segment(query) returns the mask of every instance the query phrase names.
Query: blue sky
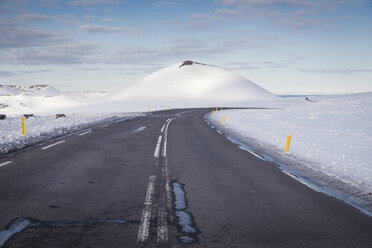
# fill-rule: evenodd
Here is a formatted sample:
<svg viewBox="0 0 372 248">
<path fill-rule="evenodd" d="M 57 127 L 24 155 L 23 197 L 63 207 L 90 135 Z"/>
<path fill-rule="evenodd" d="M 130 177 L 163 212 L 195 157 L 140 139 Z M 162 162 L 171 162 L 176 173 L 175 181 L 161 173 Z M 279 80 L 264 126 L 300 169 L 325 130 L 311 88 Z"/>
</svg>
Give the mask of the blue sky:
<svg viewBox="0 0 372 248">
<path fill-rule="evenodd" d="M 184 1 L 117 0 L 0 0 L 0 83 L 25 85 L 36 84 L 48 84 L 62 90 L 117 90 L 159 69 L 184 60 L 192 60 L 224 67 L 244 77 L 277 94 L 298 93 L 344 93 L 372 91 L 372 1 L 364 0 L 191 0 Z"/>
</svg>

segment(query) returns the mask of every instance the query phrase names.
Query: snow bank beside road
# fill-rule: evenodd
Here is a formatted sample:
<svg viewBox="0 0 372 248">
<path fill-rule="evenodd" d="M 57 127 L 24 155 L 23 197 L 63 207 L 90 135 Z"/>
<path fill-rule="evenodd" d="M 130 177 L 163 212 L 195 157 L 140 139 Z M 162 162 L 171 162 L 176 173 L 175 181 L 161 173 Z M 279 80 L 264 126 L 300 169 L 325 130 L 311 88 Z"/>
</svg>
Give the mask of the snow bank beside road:
<svg viewBox="0 0 372 248">
<path fill-rule="evenodd" d="M 21 135 L 21 117 L 13 118 L 8 118 L 0 122 L 0 155 L 6 154 L 32 146 L 46 141 L 52 139 L 95 127 L 100 126 L 98 125 L 122 121 L 145 115 L 140 113 L 123 113 L 115 114 L 111 113 L 103 114 L 85 114 L 82 113 L 78 114 L 70 114 L 63 118 L 55 119 L 55 116 L 38 116 L 32 117 L 26 120 L 27 126 L 27 135 Z"/>
<path fill-rule="evenodd" d="M 257 109 L 219 111 L 212 116 L 210 114 L 206 116 L 211 119 L 227 134 L 239 134 L 254 150 L 263 152 L 281 161 L 291 170 L 301 175 L 310 176 L 306 172 L 311 171 L 313 177 L 332 179 L 334 183 L 338 182 L 336 187 L 348 192 L 358 198 L 365 197 L 364 201 L 370 201 L 372 210 L 372 165 L 371 161 L 372 143 L 372 93 L 363 93 L 342 96 L 310 97 L 314 102 L 309 102 L 302 98 L 297 101 L 291 100 L 291 104 L 281 109 Z M 285 145 L 288 133 L 292 133 L 292 140 L 289 153 L 284 152 Z M 222 128 L 221 121 L 224 114 L 226 118 L 225 126 Z M 354 190 L 346 190 L 347 186 Z"/>
</svg>

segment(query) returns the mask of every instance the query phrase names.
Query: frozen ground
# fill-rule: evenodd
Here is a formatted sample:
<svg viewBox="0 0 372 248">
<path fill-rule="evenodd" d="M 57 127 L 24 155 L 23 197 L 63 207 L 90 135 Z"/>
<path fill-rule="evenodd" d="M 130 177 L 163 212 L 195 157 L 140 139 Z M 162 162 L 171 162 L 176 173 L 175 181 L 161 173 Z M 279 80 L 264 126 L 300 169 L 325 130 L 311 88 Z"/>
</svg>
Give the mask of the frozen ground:
<svg viewBox="0 0 372 248">
<path fill-rule="evenodd" d="M 8 118 L 4 120 L 0 120 L 0 156 L 22 149 L 45 142 L 45 141 L 74 133 L 81 132 L 96 127 L 102 126 L 110 123 L 128 120 L 129 119 L 145 115 L 140 113 L 122 113 L 88 114 L 81 113 L 77 114 L 67 114 L 67 117 L 56 119 L 55 116 L 38 116 L 32 117 L 26 120 L 27 126 L 27 135 L 21 135 L 21 117 Z"/>
<path fill-rule="evenodd" d="M 372 214 L 372 165 L 371 161 L 372 143 L 372 93 L 355 94 L 339 96 L 308 97 L 308 101 L 303 98 L 285 99 L 278 109 L 255 109 L 218 111 L 215 115 L 210 114 L 206 115 L 218 128 L 229 136 L 235 142 L 261 155 L 267 159 L 276 161 L 286 171 L 321 191 L 325 191 L 363 209 Z M 289 153 L 284 152 L 286 140 L 289 133 L 293 134 Z M 224 114 L 227 118 L 224 127 L 221 123 Z"/>
</svg>

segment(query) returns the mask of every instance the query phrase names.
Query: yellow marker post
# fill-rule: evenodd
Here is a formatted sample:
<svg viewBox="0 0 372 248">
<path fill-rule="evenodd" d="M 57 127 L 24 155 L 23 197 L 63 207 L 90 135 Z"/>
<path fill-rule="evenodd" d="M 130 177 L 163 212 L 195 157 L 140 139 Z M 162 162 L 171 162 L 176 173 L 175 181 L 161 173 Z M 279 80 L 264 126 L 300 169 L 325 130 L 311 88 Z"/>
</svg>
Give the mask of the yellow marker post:
<svg viewBox="0 0 372 248">
<path fill-rule="evenodd" d="M 148 112 L 150 112 L 150 106 L 148 106 Z"/>
<path fill-rule="evenodd" d="M 22 118 L 22 135 L 26 135 L 26 120 L 24 116 Z"/>
<path fill-rule="evenodd" d="M 170 109 L 170 105 L 169 104 L 168 109 Z"/>
<path fill-rule="evenodd" d="M 222 123 L 224 126 L 225 120 L 225 114 L 223 117 Z"/>
<path fill-rule="evenodd" d="M 289 132 L 289 136 L 288 134 L 285 150 L 285 152 L 288 152 L 289 150 L 290 143 L 291 139 L 291 135 Z"/>
<path fill-rule="evenodd" d="M 215 111 L 217 112 L 218 110 L 217 106 Z"/>
<path fill-rule="evenodd" d="M 214 114 L 214 110 L 212 110 L 212 117 Z"/>
<path fill-rule="evenodd" d="M 222 106 L 221 109 L 222 110 L 223 110 Z"/>
</svg>

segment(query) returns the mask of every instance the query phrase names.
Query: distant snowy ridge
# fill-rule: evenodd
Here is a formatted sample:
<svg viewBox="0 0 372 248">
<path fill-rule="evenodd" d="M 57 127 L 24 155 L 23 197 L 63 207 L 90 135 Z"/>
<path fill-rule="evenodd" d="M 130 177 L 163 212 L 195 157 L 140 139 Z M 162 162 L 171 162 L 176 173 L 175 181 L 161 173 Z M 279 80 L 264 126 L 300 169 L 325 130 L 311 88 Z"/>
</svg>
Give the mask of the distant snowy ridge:
<svg viewBox="0 0 372 248">
<path fill-rule="evenodd" d="M 190 100 L 197 101 L 197 104 L 206 102 L 218 104 L 233 102 L 243 102 L 256 101 L 275 100 L 276 96 L 254 83 L 225 69 L 215 66 L 208 65 L 192 61 L 184 61 L 170 66 L 155 72 L 128 87 L 124 88 L 112 96 L 116 99 L 129 99 L 137 98 L 157 100 L 164 99 L 165 103 L 167 98 L 178 102 Z"/>
<path fill-rule="evenodd" d="M 0 114 L 5 114 L 8 116 L 18 116 L 26 113 L 41 114 L 41 115 L 54 114 L 57 112 L 66 112 L 70 113 L 85 112 L 91 112 L 88 108 L 83 111 L 79 111 L 77 107 L 87 106 L 95 104 L 109 94 L 108 92 L 96 92 L 92 91 L 84 92 L 63 92 L 49 85 L 33 85 L 29 86 L 7 85 L 0 85 Z"/>
<path fill-rule="evenodd" d="M 49 85 L 33 85 L 26 87 L 28 86 L 7 85 L 0 85 L 0 96 L 7 96 L 22 95 L 39 96 L 43 96 L 50 97 L 60 95 L 62 94 L 62 92 Z"/>
</svg>

